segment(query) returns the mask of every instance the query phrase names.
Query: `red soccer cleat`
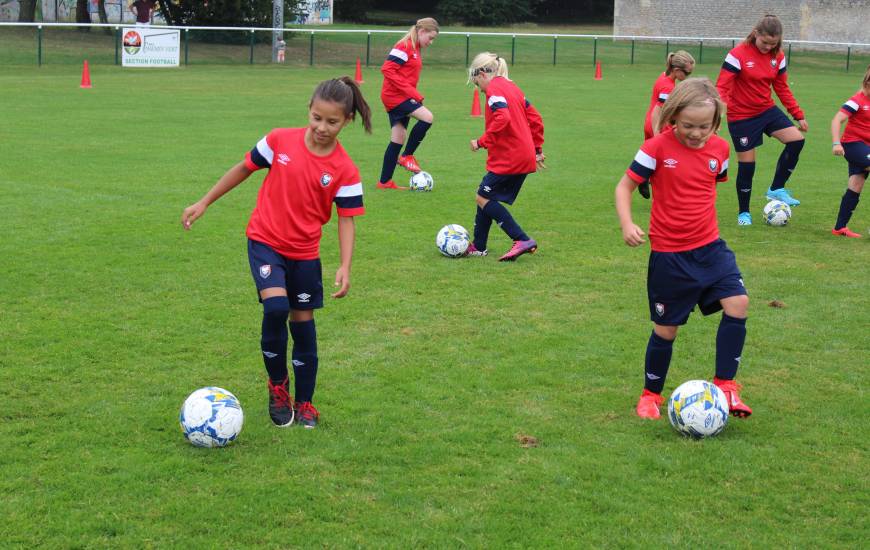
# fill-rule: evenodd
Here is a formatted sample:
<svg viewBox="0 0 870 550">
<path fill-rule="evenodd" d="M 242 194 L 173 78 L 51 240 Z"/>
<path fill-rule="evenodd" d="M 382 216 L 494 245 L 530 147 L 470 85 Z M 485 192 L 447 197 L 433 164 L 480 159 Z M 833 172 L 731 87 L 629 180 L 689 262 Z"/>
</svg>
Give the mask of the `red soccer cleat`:
<svg viewBox="0 0 870 550">
<path fill-rule="evenodd" d="M 834 235 L 843 236 L 851 238 L 860 238 L 863 236 L 859 233 L 852 232 L 848 227 L 844 227 L 840 229 L 832 229 L 831 233 Z"/>
<path fill-rule="evenodd" d="M 742 402 L 738 393 L 742 386 L 733 380 L 725 380 L 714 378 L 713 382 L 719 389 L 723 391 L 727 400 L 729 406 L 730 414 L 736 417 L 745 418 L 752 414 L 752 409 Z"/>
<path fill-rule="evenodd" d="M 488 250 L 479 250 L 475 247 L 474 243 L 470 243 L 465 253 L 465 256 L 472 257 L 483 257 L 488 255 Z"/>
<path fill-rule="evenodd" d="M 313 429 L 317 426 L 319 419 L 319 413 L 316 408 L 312 405 L 310 401 L 298 402 L 296 405 L 296 413 L 297 423 L 309 429 Z"/>
<path fill-rule="evenodd" d="M 392 181 L 394 180 L 390 180 L 386 182 L 378 182 L 376 186 L 377 189 L 387 189 L 402 190 L 406 190 L 409 188 L 405 187 L 398 186 Z"/>
<path fill-rule="evenodd" d="M 525 241 L 515 241 L 511 249 L 498 260 L 501 261 L 514 261 L 520 256 L 526 253 L 534 253 L 537 249 L 537 243 L 533 238 Z"/>
<path fill-rule="evenodd" d="M 660 418 L 659 406 L 663 403 L 664 399 L 662 395 L 654 393 L 644 388 L 636 407 L 636 413 L 640 418 L 656 419 Z"/>
<path fill-rule="evenodd" d="M 422 171 L 418 163 L 413 155 L 407 155 L 403 156 L 400 156 L 397 161 L 397 165 L 398 165 L 413 173 L 417 173 Z"/>
<path fill-rule="evenodd" d="M 270 380 L 268 380 L 269 398 L 269 413 L 273 423 L 279 427 L 286 427 L 292 425 L 294 418 L 294 405 L 293 398 L 288 391 L 288 380 L 286 377 L 283 382 L 275 384 Z"/>
</svg>

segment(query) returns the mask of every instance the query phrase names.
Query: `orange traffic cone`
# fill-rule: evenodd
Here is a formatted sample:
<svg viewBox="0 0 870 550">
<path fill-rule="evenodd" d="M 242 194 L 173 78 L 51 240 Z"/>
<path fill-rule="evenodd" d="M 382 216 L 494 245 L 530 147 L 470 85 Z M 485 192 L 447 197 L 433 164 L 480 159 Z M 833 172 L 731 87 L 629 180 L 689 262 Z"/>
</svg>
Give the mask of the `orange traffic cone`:
<svg viewBox="0 0 870 550">
<path fill-rule="evenodd" d="M 471 110 L 471 117 L 480 117 L 481 115 L 480 99 L 479 94 L 479 89 L 475 86 L 473 94 L 473 100 Z"/>
<path fill-rule="evenodd" d="M 89 71 L 88 61 L 84 59 L 80 88 L 92 88 Z"/>
<path fill-rule="evenodd" d="M 602 76 L 601 65 L 600 61 L 597 61 L 596 64 L 595 71 L 594 80 L 602 80 Z"/>
<path fill-rule="evenodd" d="M 358 84 L 362 84 L 364 83 L 361 70 L 361 64 L 360 59 L 358 56 L 356 63 L 355 80 Z"/>
</svg>

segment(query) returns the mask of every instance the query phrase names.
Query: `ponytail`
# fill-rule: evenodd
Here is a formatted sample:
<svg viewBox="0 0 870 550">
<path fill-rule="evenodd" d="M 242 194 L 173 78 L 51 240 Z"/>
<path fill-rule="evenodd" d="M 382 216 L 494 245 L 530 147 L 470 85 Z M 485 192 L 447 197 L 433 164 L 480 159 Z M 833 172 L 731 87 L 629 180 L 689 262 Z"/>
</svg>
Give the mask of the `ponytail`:
<svg viewBox="0 0 870 550">
<path fill-rule="evenodd" d="M 347 75 L 340 78 L 323 81 L 316 87 L 308 107 L 317 99 L 336 103 L 342 106 L 345 116 L 354 121 L 356 113 L 360 113 L 366 133 L 371 134 L 371 111 L 357 83 Z"/>
</svg>

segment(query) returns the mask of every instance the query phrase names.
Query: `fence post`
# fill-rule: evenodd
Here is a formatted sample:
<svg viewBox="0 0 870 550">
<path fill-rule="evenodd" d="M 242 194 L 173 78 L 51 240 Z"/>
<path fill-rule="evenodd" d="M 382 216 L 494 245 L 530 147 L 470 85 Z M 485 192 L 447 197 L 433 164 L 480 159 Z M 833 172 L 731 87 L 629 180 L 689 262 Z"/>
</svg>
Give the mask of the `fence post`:
<svg viewBox="0 0 870 550">
<path fill-rule="evenodd" d="M 470 34 L 466 33 L 466 41 L 465 62 L 465 67 L 469 66 L 470 44 Z"/>
<path fill-rule="evenodd" d="M 119 48 L 121 37 L 120 28 L 116 26 L 115 29 L 115 65 L 119 65 Z"/>
<path fill-rule="evenodd" d="M 793 44 L 789 43 L 788 47 L 787 60 L 786 62 L 790 67 L 791 63 L 790 59 L 791 55 L 792 45 Z"/>
<path fill-rule="evenodd" d="M 703 40 L 699 40 L 699 64 L 703 64 Z"/>
<path fill-rule="evenodd" d="M 254 63 L 254 50 L 255 36 L 255 32 L 253 28 L 250 31 L 250 57 L 249 64 L 253 65 Z"/>
<path fill-rule="evenodd" d="M 189 28 L 184 28 L 184 61 L 185 65 L 189 65 Z"/>
<path fill-rule="evenodd" d="M 597 36 L 594 36 L 593 41 L 593 61 L 592 65 L 595 66 L 597 61 Z"/>
<path fill-rule="evenodd" d="M 850 64 L 850 60 L 851 46 L 848 46 L 847 49 L 846 68 L 846 72 L 849 72 Z"/>
<path fill-rule="evenodd" d="M 512 36 L 511 53 L 511 65 L 513 66 L 515 62 L 515 54 L 516 36 L 514 35 Z"/>
<path fill-rule="evenodd" d="M 669 53 L 669 39 L 667 39 L 666 42 L 665 54 L 665 58 L 666 60 Z"/>
<path fill-rule="evenodd" d="M 635 49 L 635 38 L 632 38 L 631 45 L 631 51 L 630 64 L 634 65 Z"/>
<path fill-rule="evenodd" d="M 310 54 L 309 65 L 313 67 L 314 59 L 314 33 L 313 30 L 310 34 Z"/>
<path fill-rule="evenodd" d="M 553 40 L 553 63 L 554 67 L 556 65 L 557 53 L 557 37 L 558 36 L 554 35 Z"/>
<path fill-rule="evenodd" d="M 366 55 L 366 67 L 369 67 L 370 63 L 370 52 L 371 36 L 371 32 L 367 33 Z"/>
<path fill-rule="evenodd" d="M 38 25 L 38 31 L 37 35 L 38 39 L 38 66 L 41 67 L 42 63 L 42 25 Z"/>
</svg>

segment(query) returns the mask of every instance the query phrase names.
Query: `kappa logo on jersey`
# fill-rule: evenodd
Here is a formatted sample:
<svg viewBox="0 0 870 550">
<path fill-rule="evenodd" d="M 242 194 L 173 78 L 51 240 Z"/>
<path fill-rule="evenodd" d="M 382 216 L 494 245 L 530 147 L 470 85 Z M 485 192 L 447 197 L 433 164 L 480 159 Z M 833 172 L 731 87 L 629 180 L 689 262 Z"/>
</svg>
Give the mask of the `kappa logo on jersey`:
<svg viewBox="0 0 870 550">
<path fill-rule="evenodd" d="M 327 188 L 332 181 L 333 177 L 331 174 L 327 173 L 323 173 L 320 179 L 320 185 Z"/>
<path fill-rule="evenodd" d="M 297 295 L 298 301 L 301 303 L 308 303 L 311 296 L 311 295 L 308 294 L 303 292 Z"/>
<path fill-rule="evenodd" d="M 289 156 L 289 155 L 282 153 L 277 156 L 277 161 L 283 165 L 287 165 L 287 163 L 291 160 Z"/>
<path fill-rule="evenodd" d="M 741 137 L 740 136 L 739 141 L 742 146 L 747 146 L 749 142 L 749 141 L 748 137 Z"/>
<path fill-rule="evenodd" d="M 745 64 L 746 67 L 751 69 L 752 68 L 756 65 L 755 64 L 753 61 L 747 61 Z"/>
<path fill-rule="evenodd" d="M 665 307 L 664 304 L 656 302 L 655 307 L 656 312 L 659 316 L 663 316 L 665 311 Z"/>
<path fill-rule="evenodd" d="M 718 168 L 718 164 L 717 160 L 711 158 L 708 162 L 708 166 L 711 172 L 716 173 Z"/>
<path fill-rule="evenodd" d="M 664 162 L 666 168 L 675 168 L 678 163 L 678 161 L 674 159 L 668 158 L 670 159 L 665 159 Z"/>
<path fill-rule="evenodd" d="M 260 266 L 259 270 L 260 276 L 264 279 L 268 278 L 271 274 L 272 270 L 271 265 L 267 264 Z"/>
</svg>

